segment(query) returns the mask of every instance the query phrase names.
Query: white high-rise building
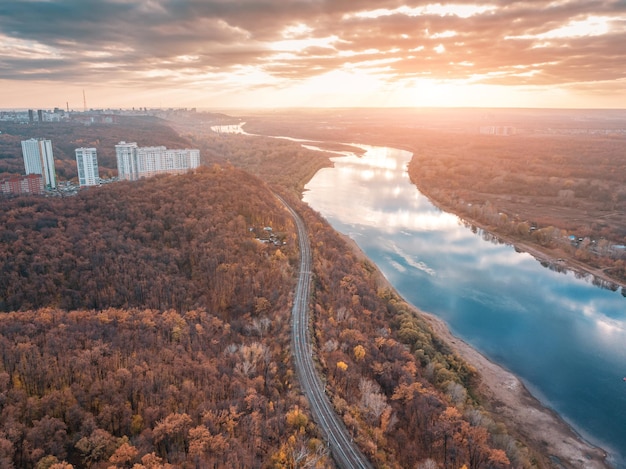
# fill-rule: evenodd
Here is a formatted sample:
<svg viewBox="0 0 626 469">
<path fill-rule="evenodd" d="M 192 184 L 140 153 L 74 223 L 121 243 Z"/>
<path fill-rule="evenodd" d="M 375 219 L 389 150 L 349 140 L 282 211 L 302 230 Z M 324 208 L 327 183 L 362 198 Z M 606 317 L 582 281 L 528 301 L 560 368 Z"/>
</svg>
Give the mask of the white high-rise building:
<svg viewBox="0 0 626 469">
<path fill-rule="evenodd" d="M 116 147 L 116 151 L 118 167 L 118 175 L 120 179 L 132 180 L 136 180 L 143 177 L 148 177 L 160 174 L 176 174 L 183 173 L 200 166 L 200 154 L 198 149 L 180 149 L 168 150 L 165 146 L 143 147 L 137 147 L 137 143 L 132 143 L 120 142 Z"/>
<path fill-rule="evenodd" d="M 82 147 L 75 150 L 79 181 L 80 186 L 93 186 L 99 184 L 99 173 L 97 157 L 97 152 L 95 148 L 84 148 Z"/>
<path fill-rule="evenodd" d="M 25 168 L 26 174 L 42 174 L 45 187 L 55 189 L 57 184 L 52 147 L 50 139 L 34 139 L 25 140 L 21 142 Z"/>
<path fill-rule="evenodd" d="M 129 180 L 133 181 L 139 179 L 137 159 L 137 143 L 127 143 L 123 141 L 115 146 L 116 150 L 117 160 L 118 176 L 120 180 Z"/>
<path fill-rule="evenodd" d="M 166 147 L 162 146 L 158 146 L 156 147 L 141 147 L 137 149 L 137 154 L 138 170 L 141 177 L 150 177 L 164 171 L 163 163 Z"/>
<path fill-rule="evenodd" d="M 165 165 L 167 169 L 178 169 L 187 170 L 199 167 L 200 165 L 200 153 L 198 149 L 185 149 L 183 150 L 172 149 L 166 150 L 165 161 Z"/>
</svg>

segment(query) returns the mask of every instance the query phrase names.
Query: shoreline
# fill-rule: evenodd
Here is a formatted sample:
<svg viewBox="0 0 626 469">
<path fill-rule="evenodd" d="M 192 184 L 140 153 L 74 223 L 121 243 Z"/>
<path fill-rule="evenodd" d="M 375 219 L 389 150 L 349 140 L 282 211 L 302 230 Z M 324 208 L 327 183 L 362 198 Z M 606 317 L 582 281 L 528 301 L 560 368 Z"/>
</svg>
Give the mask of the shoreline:
<svg viewBox="0 0 626 469">
<path fill-rule="evenodd" d="M 490 360 L 461 339 L 453 335 L 444 321 L 433 314 L 423 311 L 405 300 L 391 284 L 378 268 L 367 256 L 353 239 L 342 233 L 338 233 L 358 258 L 369 261 L 375 270 L 376 280 L 379 286 L 388 288 L 406 303 L 414 313 L 425 319 L 436 335 L 457 354 L 476 369 L 480 377 L 479 392 L 485 400 L 483 406 L 491 413 L 497 415 L 498 420 L 505 422 L 508 430 L 542 458 L 543 467 L 587 469 L 614 469 L 607 461 L 608 452 L 587 441 L 580 435 L 555 411 L 546 406 L 533 396 L 519 378 L 509 371 Z"/>
<path fill-rule="evenodd" d="M 526 252 L 539 262 L 546 262 L 553 263 L 556 258 L 544 249 L 530 242 L 516 239 L 509 235 L 502 234 L 477 221 L 459 213 L 452 207 L 436 200 L 420 188 L 415 187 L 434 205 L 442 211 L 453 214 L 463 221 L 475 226 L 492 235 L 504 243 L 512 246 L 517 250 L 521 252 Z M 585 277 L 590 276 L 608 284 L 612 284 L 626 291 L 626 282 L 611 277 L 601 268 L 595 268 L 575 259 L 570 255 L 561 252 L 558 256 L 561 262 L 561 266 L 567 271 L 580 274 Z"/>
<path fill-rule="evenodd" d="M 603 269 L 589 266 L 569 256 L 564 256 L 561 261 L 563 268 L 567 271 L 580 274 L 584 277 L 590 276 L 595 279 L 626 289 L 626 283 L 611 277 L 606 274 Z M 475 225 L 497 237 L 505 243 L 515 247 L 519 251 L 528 253 L 538 261 L 554 262 L 554 257 L 532 244 L 514 240 L 514 239 L 489 230 L 489 229 L 480 225 Z"/>
<path fill-rule="evenodd" d="M 586 469 L 604 469 L 613 467 L 606 461 L 609 453 L 587 441 L 554 410 L 546 406 L 534 396 L 517 376 L 486 357 L 467 343 L 452 334 L 445 322 L 433 314 L 424 312 L 409 304 L 415 312 L 425 319 L 436 334 L 460 356 L 477 369 L 480 376 L 479 392 L 486 399 L 485 406 L 488 411 L 497 415 L 500 420 L 507 421 L 507 427 L 513 434 L 517 434 L 530 448 L 547 457 L 551 461 L 559 461 L 553 467 L 568 467 Z"/>
</svg>

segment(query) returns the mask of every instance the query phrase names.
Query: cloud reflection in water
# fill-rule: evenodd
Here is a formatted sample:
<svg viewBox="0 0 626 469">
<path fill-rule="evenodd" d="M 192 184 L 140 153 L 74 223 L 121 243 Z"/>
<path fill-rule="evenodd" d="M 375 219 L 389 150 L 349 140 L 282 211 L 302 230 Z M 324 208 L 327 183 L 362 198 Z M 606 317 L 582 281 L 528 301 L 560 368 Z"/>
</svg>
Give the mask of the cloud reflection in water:
<svg viewBox="0 0 626 469">
<path fill-rule="evenodd" d="M 405 298 L 417 306 L 440 316 L 448 323 L 453 332 L 517 374 L 542 398 L 577 426 L 578 431 L 593 441 L 606 443 L 622 455 L 626 455 L 626 426 L 613 417 L 616 409 L 626 414 L 626 394 L 622 378 L 626 373 L 626 300 L 618 293 L 600 289 L 585 280 L 544 268 L 531 255 L 516 252 L 512 246 L 485 241 L 480 232 L 474 233 L 453 215 L 441 212 L 411 185 L 405 168 L 412 154 L 405 151 L 367 147 L 365 155 L 334 158 L 335 168 L 321 170 L 308 185 L 304 200 L 327 219 L 339 231 L 350 234 Z"/>
</svg>

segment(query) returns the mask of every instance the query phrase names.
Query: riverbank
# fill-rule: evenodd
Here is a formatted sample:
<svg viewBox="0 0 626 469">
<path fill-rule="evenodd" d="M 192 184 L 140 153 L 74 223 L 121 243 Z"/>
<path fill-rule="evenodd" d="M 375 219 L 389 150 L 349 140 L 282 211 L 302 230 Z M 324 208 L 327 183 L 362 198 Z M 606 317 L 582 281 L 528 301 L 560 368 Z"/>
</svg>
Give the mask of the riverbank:
<svg viewBox="0 0 626 469">
<path fill-rule="evenodd" d="M 548 249 L 533 243 L 517 239 L 509 235 L 504 235 L 493 230 L 489 227 L 477 221 L 456 212 L 454 207 L 441 203 L 420 189 L 424 195 L 426 195 L 433 204 L 443 211 L 454 214 L 466 222 L 473 225 L 494 236 L 504 243 L 514 246 L 518 251 L 527 253 L 534 257 L 537 261 L 552 264 L 558 263 L 559 267 L 565 270 L 571 271 L 583 276 L 590 276 L 607 285 L 614 285 L 626 289 L 626 282 L 614 278 L 608 275 L 603 268 L 595 268 L 576 259 L 559 249 L 558 256 Z"/>
<path fill-rule="evenodd" d="M 558 262 L 560 266 L 566 270 L 578 273 L 580 275 L 585 276 L 589 275 L 608 285 L 614 285 L 622 288 L 626 288 L 626 282 L 620 281 L 606 274 L 605 270 L 598 268 L 594 268 L 577 260 L 570 256 L 561 252 Z M 515 247 L 519 251 L 526 252 L 541 262 L 554 263 L 556 258 L 548 252 L 533 244 L 524 242 L 492 232 L 502 241 Z M 482 227 L 480 228 L 489 231 L 487 228 Z"/>
<path fill-rule="evenodd" d="M 557 414 L 535 398 L 515 375 L 489 360 L 468 344 L 452 335 L 445 323 L 437 317 L 411 306 L 414 312 L 425 319 L 439 338 L 477 370 L 481 378 L 479 390 L 484 399 L 484 406 L 491 412 L 495 414 L 500 421 L 505 422 L 510 432 L 516 435 L 538 454 L 542 455 L 543 467 L 587 469 L 611 469 L 606 460 L 607 453 L 585 441 Z M 341 236 L 356 255 L 363 259 L 369 259 L 356 243 L 346 235 Z M 400 297 L 396 290 L 372 262 L 375 269 L 379 286 L 392 290 Z"/>
</svg>

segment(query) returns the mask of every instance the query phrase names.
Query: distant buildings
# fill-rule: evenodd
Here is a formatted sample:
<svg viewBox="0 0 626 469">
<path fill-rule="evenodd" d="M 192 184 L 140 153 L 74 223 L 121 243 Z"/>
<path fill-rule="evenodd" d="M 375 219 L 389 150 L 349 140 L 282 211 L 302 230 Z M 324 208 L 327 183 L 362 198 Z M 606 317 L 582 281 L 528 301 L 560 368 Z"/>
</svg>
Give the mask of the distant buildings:
<svg viewBox="0 0 626 469">
<path fill-rule="evenodd" d="M 42 174 L 30 174 L 25 176 L 21 175 L 11 177 L 0 181 L 0 192 L 5 195 L 35 194 L 40 195 L 44 193 L 44 186 Z"/>
<path fill-rule="evenodd" d="M 39 174 L 43 176 L 43 183 L 46 188 L 55 189 L 57 184 L 54 161 L 51 142 L 49 139 L 33 139 L 21 141 L 23 155 L 26 174 Z"/>
<path fill-rule="evenodd" d="M 113 124 L 118 122 L 118 116 L 110 114 L 106 114 L 93 112 L 87 112 L 85 113 L 72 113 L 68 118 L 73 122 L 79 122 L 87 126 L 94 124 Z"/>
<path fill-rule="evenodd" d="M 491 125 L 489 126 L 481 126 L 479 130 L 480 134 L 487 135 L 505 136 L 516 135 L 516 128 L 512 126 L 499 126 Z"/>
<path fill-rule="evenodd" d="M 76 148 L 75 153 L 78 172 L 79 184 L 81 187 L 86 186 L 93 186 L 99 184 L 99 174 L 97 156 L 97 152 L 95 148 L 82 148 Z"/>
<path fill-rule="evenodd" d="M 118 174 L 119 180 L 128 180 L 133 181 L 145 177 L 150 177 L 159 174 L 178 174 L 183 173 L 200 166 L 200 154 L 198 149 L 167 149 L 163 146 L 147 147 L 138 147 L 135 142 L 129 143 L 122 141 L 116 147 Z"/>
<path fill-rule="evenodd" d="M 83 147 L 74 149 L 80 187 L 94 186 L 117 180 L 136 180 L 162 174 L 179 174 L 200 167 L 200 153 L 198 149 L 168 149 L 164 146 L 138 147 L 137 143 L 127 143 L 122 141 L 115 146 L 117 159 L 118 177 L 105 180 L 100 179 L 97 149 Z M 33 138 L 21 141 L 26 176 L 13 176 L 0 181 L 0 194 L 10 195 L 29 194 L 45 194 L 49 196 L 58 196 L 75 195 L 78 189 L 67 181 L 58 184 L 51 141 L 43 138 Z M 31 111 L 23 114 L 32 119 L 40 119 L 42 114 Z M 0 121 L 8 116 L 3 111 L 0 115 Z M 62 110 L 55 109 L 55 113 L 60 114 Z M 11 113 L 7 118 L 11 119 L 15 116 Z"/>
</svg>

